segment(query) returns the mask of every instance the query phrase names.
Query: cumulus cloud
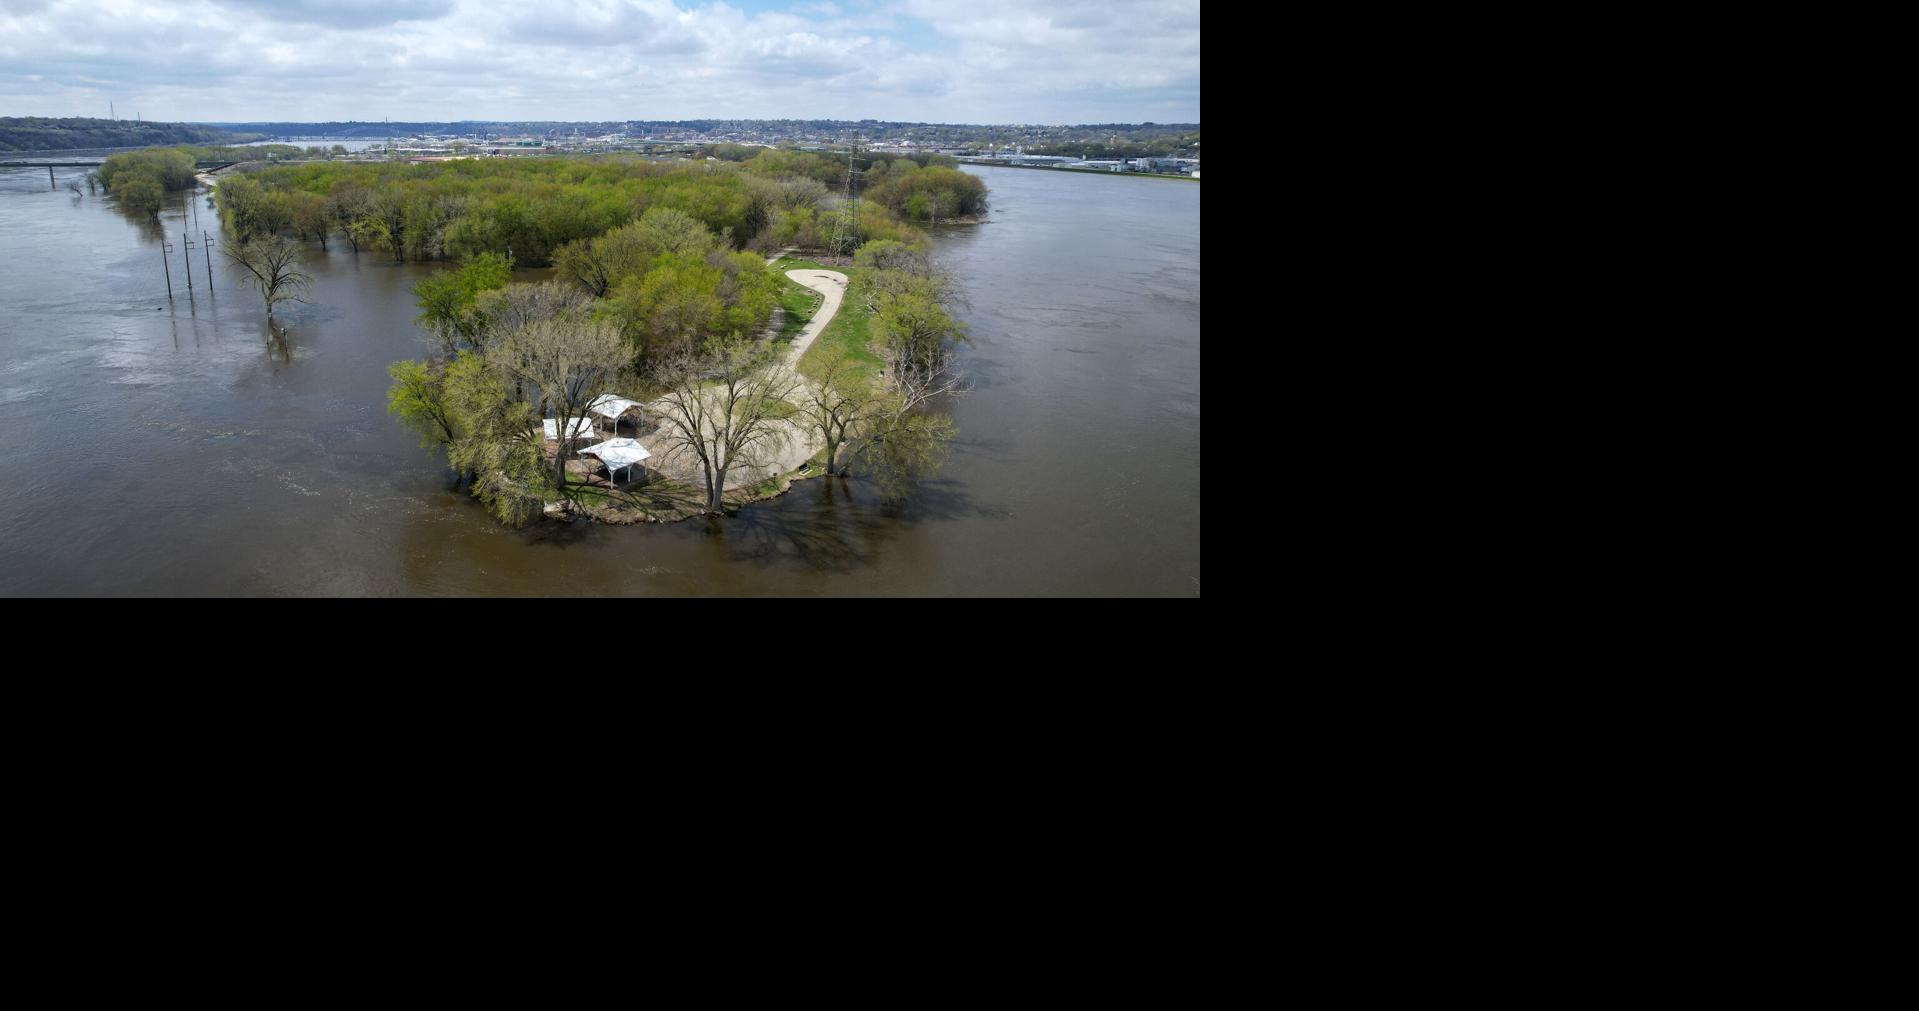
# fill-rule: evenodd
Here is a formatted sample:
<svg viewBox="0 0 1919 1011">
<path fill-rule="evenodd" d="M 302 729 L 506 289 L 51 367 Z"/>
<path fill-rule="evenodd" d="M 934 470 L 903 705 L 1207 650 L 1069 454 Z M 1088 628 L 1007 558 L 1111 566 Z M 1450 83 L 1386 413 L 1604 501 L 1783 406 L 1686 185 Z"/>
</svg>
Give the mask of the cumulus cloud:
<svg viewBox="0 0 1919 1011">
<path fill-rule="evenodd" d="M 428 20 L 441 18 L 453 10 L 454 0 L 223 0 L 222 5 L 245 15 L 298 24 L 313 24 L 352 29 L 381 27 L 409 20 Z"/>
<path fill-rule="evenodd" d="M 507 119 L 871 118 L 944 122 L 1025 122 L 1198 121 L 1199 115 L 1199 6 L 1197 0 L 905 0 L 880 5 L 868 0 L 707 3 L 678 0 L 182 0 L 0 0 L 0 110 L 12 115 L 101 115 L 109 101 L 151 119 L 210 121 L 375 119 L 418 120 Z"/>
</svg>

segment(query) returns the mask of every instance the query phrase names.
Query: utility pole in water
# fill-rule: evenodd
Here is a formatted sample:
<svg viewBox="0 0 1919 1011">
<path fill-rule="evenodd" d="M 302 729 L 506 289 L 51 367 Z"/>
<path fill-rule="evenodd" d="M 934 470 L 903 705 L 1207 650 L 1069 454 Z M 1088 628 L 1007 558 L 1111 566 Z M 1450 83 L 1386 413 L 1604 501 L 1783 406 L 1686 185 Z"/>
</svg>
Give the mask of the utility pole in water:
<svg viewBox="0 0 1919 1011">
<path fill-rule="evenodd" d="M 203 253 L 206 257 L 207 271 L 209 282 L 210 296 L 214 288 L 211 278 L 210 249 L 214 244 L 214 240 L 211 239 L 210 235 L 203 230 Z"/>
<path fill-rule="evenodd" d="M 166 271 L 168 297 L 170 301 L 174 298 L 170 284 L 170 266 L 168 262 L 166 254 L 173 251 L 172 245 L 165 241 L 163 234 L 163 240 L 161 244 L 163 251 L 163 267 Z"/>
<path fill-rule="evenodd" d="M 196 245 L 190 241 L 190 233 L 185 233 L 182 238 L 181 249 L 183 260 L 183 268 L 186 273 L 190 294 L 192 289 L 190 270 L 190 257 L 188 251 Z"/>
</svg>

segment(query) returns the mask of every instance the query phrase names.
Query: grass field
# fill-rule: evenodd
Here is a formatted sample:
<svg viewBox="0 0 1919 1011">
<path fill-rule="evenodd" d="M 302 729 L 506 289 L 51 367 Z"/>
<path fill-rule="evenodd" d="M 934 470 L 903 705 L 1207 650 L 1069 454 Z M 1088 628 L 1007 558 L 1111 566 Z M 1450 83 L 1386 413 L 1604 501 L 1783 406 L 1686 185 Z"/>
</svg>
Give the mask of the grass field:
<svg viewBox="0 0 1919 1011">
<path fill-rule="evenodd" d="M 785 277 L 783 271 L 774 274 L 780 284 L 779 303 L 787 312 L 780 331 L 774 339 L 783 343 L 789 343 L 796 338 L 817 310 L 822 300 L 819 294 Z"/>
<path fill-rule="evenodd" d="M 838 314 L 798 363 L 802 374 L 814 376 L 833 347 L 844 347 L 853 361 L 855 372 L 869 378 L 876 376 L 880 367 L 880 359 L 870 348 L 869 316 L 854 286 L 848 290 Z M 770 267 L 784 283 L 793 284 L 785 275 L 786 270 L 799 269 L 835 270 L 810 260 L 783 257 Z M 803 286 L 793 285 L 803 291 L 808 291 Z"/>
</svg>

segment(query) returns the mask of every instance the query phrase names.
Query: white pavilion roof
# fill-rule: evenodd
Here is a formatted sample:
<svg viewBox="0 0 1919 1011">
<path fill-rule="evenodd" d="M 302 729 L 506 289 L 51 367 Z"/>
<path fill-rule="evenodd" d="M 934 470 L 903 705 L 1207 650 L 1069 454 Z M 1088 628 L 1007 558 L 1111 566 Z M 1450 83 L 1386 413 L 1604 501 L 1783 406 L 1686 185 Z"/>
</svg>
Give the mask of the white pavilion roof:
<svg viewBox="0 0 1919 1011">
<path fill-rule="evenodd" d="M 592 420 L 584 417 L 573 419 L 568 428 L 570 434 L 568 438 L 591 438 L 596 436 Z M 557 440 L 559 428 L 556 419 L 543 419 L 544 436 L 548 440 Z"/>
<path fill-rule="evenodd" d="M 589 410 L 609 418 L 618 418 L 628 410 L 642 406 L 639 402 L 612 394 L 605 394 L 595 399 L 589 406 Z"/>
<path fill-rule="evenodd" d="M 599 459 L 610 469 L 617 469 L 637 464 L 653 455 L 636 440 L 629 438 L 615 438 L 579 450 L 581 455 L 593 455 Z"/>
</svg>

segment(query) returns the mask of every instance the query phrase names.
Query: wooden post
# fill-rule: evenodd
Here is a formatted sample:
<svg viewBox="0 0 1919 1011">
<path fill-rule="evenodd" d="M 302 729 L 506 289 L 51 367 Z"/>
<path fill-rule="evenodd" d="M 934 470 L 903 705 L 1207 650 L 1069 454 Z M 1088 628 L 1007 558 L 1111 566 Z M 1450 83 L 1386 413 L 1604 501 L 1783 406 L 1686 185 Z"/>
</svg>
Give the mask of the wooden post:
<svg viewBox="0 0 1919 1011">
<path fill-rule="evenodd" d="M 50 187 L 57 189 L 57 185 L 54 176 L 53 167 L 50 163 L 48 166 Z"/>
</svg>

